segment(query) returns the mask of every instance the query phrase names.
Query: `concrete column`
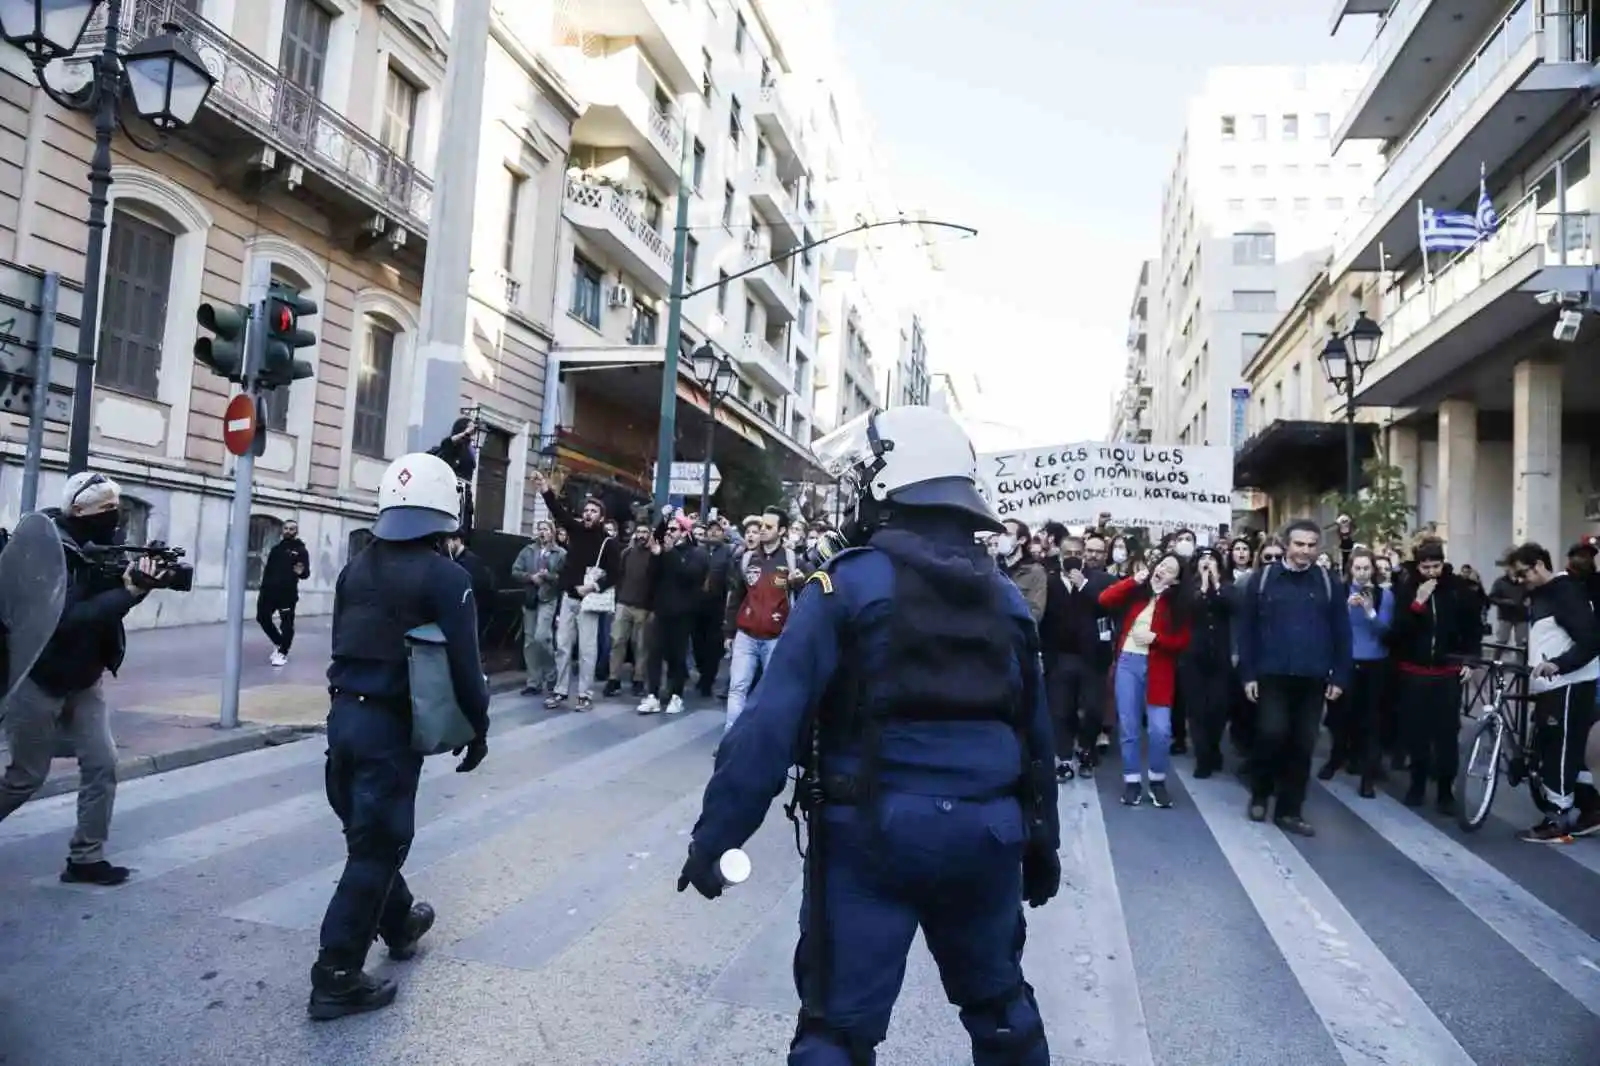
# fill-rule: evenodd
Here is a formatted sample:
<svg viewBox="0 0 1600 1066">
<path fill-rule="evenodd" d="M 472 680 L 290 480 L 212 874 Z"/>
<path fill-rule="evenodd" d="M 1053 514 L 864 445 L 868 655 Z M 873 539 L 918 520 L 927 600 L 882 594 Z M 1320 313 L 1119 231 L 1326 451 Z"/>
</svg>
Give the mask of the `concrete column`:
<svg viewBox="0 0 1600 1066">
<path fill-rule="evenodd" d="M 1557 555 L 1561 550 L 1561 489 L 1562 367 L 1558 363 L 1525 361 L 1515 366 L 1513 409 L 1513 540 L 1517 543 L 1536 541 Z"/>
<path fill-rule="evenodd" d="M 455 0 L 443 102 L 418 336 L 414 350 L 419 372 L 411 374 L 412 390 L 407 417 L 407 451 L 424 451 L 443 438 L 461 406 L 461 374 L 468 337 L 468 286 L 474 237 L 474 210 L 482 133 L 491 0 Z"/>
<path fill-rule="evenodd" d="M 1447 400 L 1438 405 L 1438 486 L 1440 521 L 1440 532 L 1447 544 L 1447 558 L 1457 566 L 1470 562 L 1482 572 L 1494 561 L 1477 558 L 1476 532 L 1477 408 L 1473 401 Z"/>
<path fill-rule="evenodd" d="M 1388 463 L 1399 470 L 1405 491 L 1406 501 L 1410 508 L 1407 524 L 1409 530 L 1415 530 L 1420 524 L 1420 487 L 1422 479 L 1420 437 L 1415 427 L 1395 425 L 1390 427 L 1387 432 L 1386 458 Z"/>
</svg>

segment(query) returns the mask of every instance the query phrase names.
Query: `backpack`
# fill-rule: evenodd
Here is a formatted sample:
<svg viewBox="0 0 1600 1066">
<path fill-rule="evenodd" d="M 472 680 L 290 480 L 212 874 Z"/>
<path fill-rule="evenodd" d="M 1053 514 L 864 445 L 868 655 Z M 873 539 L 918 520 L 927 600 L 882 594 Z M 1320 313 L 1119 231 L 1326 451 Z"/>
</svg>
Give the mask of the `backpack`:
<svg viewBox="0 0 1600 1066">
<path fill-rule="evenodd" d="M 796 570 L 794 551 L 785 545 L 783 550 L 786 573 L 758 574 L 755 580 L 749 579 L 753 569 L 760 569 L 755 550 L 747 550 L 741 560 L 741 569 L 747 579 L 747 589 L 737 616 L 737 625 L 740 630 L 757 639 L 773 639 L 782 634 L 793 601 L 786 576 Z"/>
<path fill-rule="evenodd" d="M 1280 569 L 1283 564 L 1279 562 L 1274 562 L 1261 572 L 1257 582 L 1255 591 L 1258 598 L 1264 593 L 1268 579 L 1272 573 Z M 1320 567 L 1316 567 L 1321 573 L 1326 594 L 1329 601 L 1333 601 L 1334 597 L 1331 578 L 1328 571 Z"/>
</svg>

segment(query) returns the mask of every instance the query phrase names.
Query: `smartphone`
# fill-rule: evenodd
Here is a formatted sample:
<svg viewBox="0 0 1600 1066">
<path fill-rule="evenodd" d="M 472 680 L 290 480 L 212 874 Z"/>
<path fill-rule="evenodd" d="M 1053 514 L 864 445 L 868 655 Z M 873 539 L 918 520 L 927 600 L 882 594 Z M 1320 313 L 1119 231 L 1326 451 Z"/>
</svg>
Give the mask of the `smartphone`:
<svg viewBox="0 0 1600 1066">
<path fill-rule="evenodd" d="M 718 509 L 713 506 L 708 510 L 705 522 L 716 522 L 718 519 Z"/>
</svg>

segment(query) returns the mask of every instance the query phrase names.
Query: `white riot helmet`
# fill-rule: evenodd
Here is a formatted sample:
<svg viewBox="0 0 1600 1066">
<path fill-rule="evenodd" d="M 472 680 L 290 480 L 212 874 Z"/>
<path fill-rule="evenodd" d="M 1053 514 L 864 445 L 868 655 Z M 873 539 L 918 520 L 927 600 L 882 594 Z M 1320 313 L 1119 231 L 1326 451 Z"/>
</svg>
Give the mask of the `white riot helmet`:
<svg viewBox="0 0 1600 1066">
<path fill-rule="evenodd" d="M 456 532 L 461 524 L 461 504 L 456 475 L 449 465 L 439 457 L 424 453 L 410 453 L 394 460 L 386 470 L 381 481 L 378 496 L 379 513 L 371 531 L 375 538 L 388 541 L 408 541 L 439 534 Z"/>
<path fill-rule="evenodd" d="M 1000 531 L 1004 527 L 985 498 L 975 449 L 961 426 L 947 414 L 927 406 L 901 406 L 867 413 L 814 443 L 812 451 L 825 470 L 872 511 L 896 506 L 957 511 L 977 520 L 981 529 Z"/>
</svg>

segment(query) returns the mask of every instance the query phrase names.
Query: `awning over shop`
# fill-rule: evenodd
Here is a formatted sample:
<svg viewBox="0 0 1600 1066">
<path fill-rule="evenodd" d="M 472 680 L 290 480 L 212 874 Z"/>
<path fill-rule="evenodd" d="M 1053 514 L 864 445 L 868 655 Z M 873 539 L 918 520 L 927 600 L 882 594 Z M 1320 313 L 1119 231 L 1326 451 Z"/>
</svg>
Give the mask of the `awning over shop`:
<svg viewBox="0 0 1600 1066">
<path fill-rule="evenodd" d="M 1317 493 L 1343 487 L 1345 476 L 1345 427 L 1343 423 L 1277 419 L 1247 440 L 1235 453 L 1234 485 L 1268 491 L 1293 484 Z M 1356 460 L 1363 463 L 1376 453 L 1376 427 L 1373 423 L 1356 422 Z"/>
</svg>

